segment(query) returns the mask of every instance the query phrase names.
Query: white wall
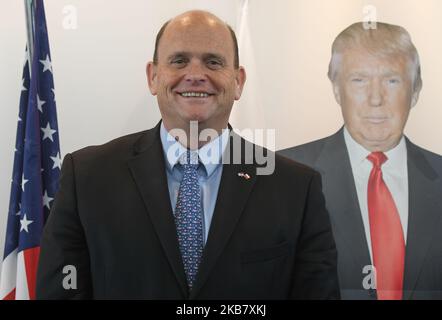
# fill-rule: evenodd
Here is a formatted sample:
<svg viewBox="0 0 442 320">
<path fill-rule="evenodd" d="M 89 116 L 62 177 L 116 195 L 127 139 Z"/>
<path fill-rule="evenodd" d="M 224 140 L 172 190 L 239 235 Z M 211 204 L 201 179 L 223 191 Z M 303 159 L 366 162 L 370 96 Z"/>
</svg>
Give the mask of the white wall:
<svg viewBox="0 0 442 320">
<path fill-rule="evenodd" d="M 353 22 L 362 19 L 362 6 L 369 3 L 377 6 L 379 20 L 402 25 L 410 32 L 420 53 L 423 67 L 424 86 L 419 103 L 412 112 L 406 132 L 413 141 L 438 153 L 442 153 L 442 101 L 440 77 L 442 69 L 442 2 L 438 0 L 375 0 L 369 1 L 343 0 L 250 0 L 249 21 L 256 69 L 253 87 L 245 87 L 248 93 L 252 92 L 263 108 L 266 128 L 277 128 L 277 149 L 302 143 L 331 134 L 341 126 L 342 122 L 339 108 L 334 101 L 330 85 L 326 76 L 331 44 L 337 33 Z M 54 72 L 62 154 L 93 144 L 100 144 L 118 136 L 152 127 L 160 118 L 155 101 L 148 92 L 144 72 L 145 65 L 152 55 L 155 34 L 164 21 L 185 10 L 196 8 L 210 10 L 235 27 L 240 0 L 133 0 L 129 1 L 111 0 L 45 0 Z M 4 235 L 8 204 L 22 67 L 26 37 L 23 0 L 3 0 L 0 15 L 0 134 L 0 255 L 3 251 Z M 73 5 L 77 10 L 79 27 L 75 30 L 63 29 L 63 7 Z M 235 106 L 237 113 L 252 100 L 246 94 L 245 99 Z M 242 127 L 241 123 L 233 121 L 234 126 Z"/>
</svg>

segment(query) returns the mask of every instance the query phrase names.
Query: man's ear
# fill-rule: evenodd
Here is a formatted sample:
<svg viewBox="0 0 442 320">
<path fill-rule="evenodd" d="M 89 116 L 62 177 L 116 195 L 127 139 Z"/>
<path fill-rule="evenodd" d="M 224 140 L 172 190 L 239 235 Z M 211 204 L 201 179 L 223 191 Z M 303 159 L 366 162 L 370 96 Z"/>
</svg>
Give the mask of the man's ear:
<svg viewBox="0 0 442 320">
<path fill-rule="evenodd" d="M 411 101 L 411 108 L 412 108 L 417 104 L 419 97 L 420 92 L 421 91 L 417 90 L 413 93 Z"/>
<path fill-rule="evenodd" d="M 244 67 L 240 66 L 238 70 L 236 71 L 236 75 L 235 79 L 236 81 L 235 96 L 235 100 L 239 100 L 241 96 L 246 79 L 246 73 Z"/>
<path fill-rule="evenodd" d="M 149 88 L 152 95 L 156 95 L 157 93 L 157 66 L 152 62 L 147 63 L 146 72 L 148 83 Z"/>
<path fill-rule="evenodd" d="M 332 82 L 333 91 L 336 102 L 340 105 L 341 105 L 340 89 L 338 84 L 334 81 L 335 82 Z"/>
</svg>

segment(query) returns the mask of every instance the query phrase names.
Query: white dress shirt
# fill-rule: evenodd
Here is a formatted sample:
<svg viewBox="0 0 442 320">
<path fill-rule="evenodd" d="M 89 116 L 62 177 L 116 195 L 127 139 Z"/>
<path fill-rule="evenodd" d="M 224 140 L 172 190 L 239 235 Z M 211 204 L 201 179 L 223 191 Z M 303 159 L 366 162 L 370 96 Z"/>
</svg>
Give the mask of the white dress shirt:
<svg viewBox="0 0 442 320">
<path fill-rule="evenodd" d="M 407 238 L 409 194 L 408 193 L 408 179 L 407 150 L 404 136 L 402 137 L 398 145 L 394 148 L 384 153 L 388 159 L 381 167 L 383 179 L 388 188 L 391 193 L 400 217 L 405 243 Z M 366 157 L 371 153 L 353 139 L 347 129 L 344 126 L 344 137 L 349 156 L 358 197 L 358 201 L 360 206 L 368 246 L 370 253 L 371 261 L 373 261 L 370 230 L 367 195 L 368 183 L 369 178 L 373 165 Z"/>
</svg>

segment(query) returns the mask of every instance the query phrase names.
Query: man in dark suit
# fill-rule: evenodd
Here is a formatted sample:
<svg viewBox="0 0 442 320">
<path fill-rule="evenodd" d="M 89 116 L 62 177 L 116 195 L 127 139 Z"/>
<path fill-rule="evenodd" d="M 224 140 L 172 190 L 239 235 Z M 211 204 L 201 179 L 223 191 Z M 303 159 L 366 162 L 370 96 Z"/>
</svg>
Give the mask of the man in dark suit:
<svg viewBox="0 0 442 320">
<path fill-rule="evenodd" d="M 329 73 L 336 99 L 342 110 L 345 126 L 336 133 L 329 137 L 279 152 L 283 155 L 313 167 L 321 173 L 326 205 L 330 215 L 338 252 L 338 274 L 342 299 L 442 299 L 442 199 L 442 157 L 418 147 L 403 135 L 403 131 L 411 108 L 416 104 L 422 84 L 418 54 L 407 31 L 400 27 L 378 22 L 375 29 L 367 28 L 361 23 L 356 23 L 344 30 L 336 39 L 333 45 Z"/>
<path fill-rule="evenodd" d="M 153 62 L 148 64 L 147 71 L 150 90 L 158 99 L 162 120 L 154 129 L 123 137 L 101 146 L 90 147 L 67 155 L 64 159 L 59 190 L 43 235 L 37 281 L 37 297 L 41 299 L 91 298 L 182 299 L 320 299 L 339 298 L 336 263 L 336 249 L 321 189 L 319 173 L 253 145 L 231 132 L 228 120 L 234 100 L 239 100 L 245 79 L 245 70 L 239 66 L 237 45 L 234 33 L 226 24 L 207 12 L 192 11 L 183 14 L 166 23 L 158 34 Z M 254 151 L 264 152 L 275 160 L 273 173 L 259 175 L 264 164 L 256 162 Z M 203 134 L 204 129 L 212 138 L 210 142 L 197 140 L 192 133 Z"/>
</svg>

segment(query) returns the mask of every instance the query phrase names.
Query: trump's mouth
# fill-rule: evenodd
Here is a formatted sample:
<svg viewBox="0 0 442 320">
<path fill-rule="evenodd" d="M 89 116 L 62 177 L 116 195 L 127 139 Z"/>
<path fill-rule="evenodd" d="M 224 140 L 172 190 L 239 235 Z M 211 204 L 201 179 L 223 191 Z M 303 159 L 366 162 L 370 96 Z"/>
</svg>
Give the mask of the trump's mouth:
<svg viewBox="0 0 442 320">
<path fill-rule="evenodd" d="M 375 124 L 381 124 L 387 121 L 389 119 L 386 117 L 367 117 L 364 119 L 370 123 Z"/>
</svg>

